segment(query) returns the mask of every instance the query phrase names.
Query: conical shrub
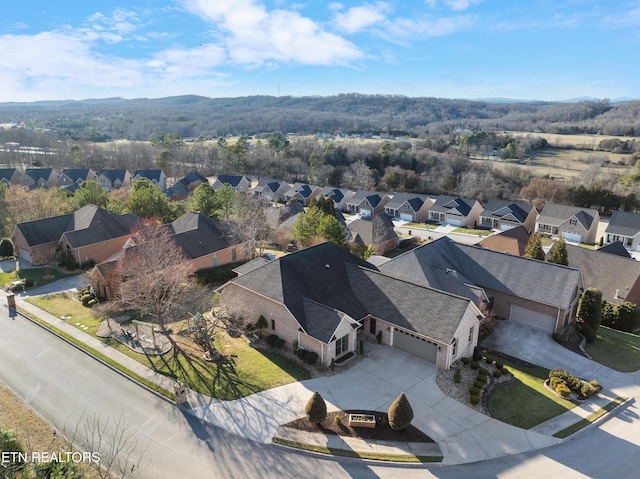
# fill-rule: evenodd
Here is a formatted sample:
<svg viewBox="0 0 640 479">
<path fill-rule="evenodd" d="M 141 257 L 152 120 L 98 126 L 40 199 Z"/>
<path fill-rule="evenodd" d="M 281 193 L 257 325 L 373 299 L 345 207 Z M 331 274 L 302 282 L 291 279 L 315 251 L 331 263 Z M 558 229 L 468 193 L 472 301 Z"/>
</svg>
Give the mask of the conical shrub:
<svg viewBox="0 0 640 479">
<path fill-rule="evenodd" d="M 414 416 L 412 408 L 407 398 L 404 393 L 401 393 L 395 401 L 391 405 L 388 411 L 388 416 L 389 424 L 393 430 L 401 430 L 407 428 L 410 424 Z"/>
<path fill-rule="evenodd" d="M 323 422 L 327 416 L 327 410 L 325 401 L 319 393 L 315 391 L 307 403 L 305 407 L 305 411 L 310 422 L 315 424 L 319 424 Z"/>
</svg>

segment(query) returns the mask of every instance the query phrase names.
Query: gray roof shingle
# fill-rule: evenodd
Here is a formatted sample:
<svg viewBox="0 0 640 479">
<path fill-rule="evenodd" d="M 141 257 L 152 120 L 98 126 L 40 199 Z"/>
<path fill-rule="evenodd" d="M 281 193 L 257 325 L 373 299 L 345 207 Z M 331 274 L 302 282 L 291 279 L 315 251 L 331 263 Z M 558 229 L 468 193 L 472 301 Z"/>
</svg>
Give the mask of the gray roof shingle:
<svg viewBox="0 0 640 479">
<path fill-rule="evenodd" d="M 620 211 L 614 211 L 612 216 L 606 229 L 606 233 L 625 236 L 632 237 L 640 233 L 640 214 Z"/>
<path fill-rule="evenodd" d="M 491 199 L 487 204 L 479 216 L 486 217 L 502 218 L 511 214 L 520 223 L 524 223 L 534 206 L 525 203 L 521 203 L 505 200 L 495 199 Z"/>
<path fill-rule="evenodd" d="M 544 207 L 537 220 L 537 223 L 558 226 L 572 217 L 575 216 L 585 229 L 589 230 L 594 220 L 600 216 L 597 211 L 593 209 L 576 207 L 575 206 L 547 203 Z"/>
<path fill-rule="evenodd" d="M 218 222 L 207 216 L 198 212 L 188 212 L 170 224 L 169 227 L 173 239 L 183 250 L 187 257 L 194 259 L 228 248 L 230 244 L 222 228 Z"/>
</svg>

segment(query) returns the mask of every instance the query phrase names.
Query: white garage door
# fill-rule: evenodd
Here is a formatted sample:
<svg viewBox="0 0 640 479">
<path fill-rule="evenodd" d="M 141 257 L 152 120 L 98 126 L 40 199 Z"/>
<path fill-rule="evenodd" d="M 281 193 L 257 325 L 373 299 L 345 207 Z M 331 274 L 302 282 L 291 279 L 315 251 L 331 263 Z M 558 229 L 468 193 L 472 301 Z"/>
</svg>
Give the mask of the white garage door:
<svg viewBox="0 0 640 479">
<path fill-rule="evenodd" d="M 446 223 L 452 226 L 458 226 L 458 227 L 462 225 L 462 220 L 458 219 L 448 219 L 447 218 Z"/>
<path fill-rule="evenodd" d="M 515 322 L 519 323 L 552 333 L 555 329 L 556 317 L 518 306 L 512 305 L 511 310 L 510 319 Z"/>
<path fill-rule="evenodd" d="M 437 344 L 427 340 L 417 335 L 394 328 L 393 335 L 393 346 L 404 351 L 431 362 L 435 363 L 437 356 Z"/>
<path fill-rule="evenodd" d="M 406 221 L 413 221 L 413 217 L 411 213 L 401 213 L 400 215 L 400 219 Z"/>
<path fill-rule="evenodd" d="M 31 263 L 31 255 L 28 251 L 23 249 L 24 248 L 19 248 L 19 257 Z"/>
<path fill-rule="evenodd" d="M 368 209 L 360 209 L 359 212 L 362 217 L 369 217 L 372 215 L 372 211 Z"/>
<path fill-rule="evenodd" d="M 505 223 L 501 223 L 500 228 L 501 231 L 507 231 L 514 228 L 515 226 L 516 225 Z"/>
<path fill-rule="evenodd" d="M 576 243 L 580 243 L 582 239 L 582 235 L 573 233 L 565 231 L 564 231 L 563 230 L 562 235 L 566 241 Z"/>
</svg>

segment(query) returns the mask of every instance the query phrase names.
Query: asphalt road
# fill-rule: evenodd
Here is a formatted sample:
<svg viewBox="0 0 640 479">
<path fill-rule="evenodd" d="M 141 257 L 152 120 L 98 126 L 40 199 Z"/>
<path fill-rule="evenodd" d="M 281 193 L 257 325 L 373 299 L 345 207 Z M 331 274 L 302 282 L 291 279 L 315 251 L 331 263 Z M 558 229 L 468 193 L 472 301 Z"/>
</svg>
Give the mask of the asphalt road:
<svg viewBox="0 0 640 479">
<path fill-rule="evenodd" d="M 145 478 L 280 478 L 299 477 L 304 479 L 353 477 L 358 478 L 509 478 L 640 477 L 640 412 L 633 403 L 597 429 L 592 428 L 563 445 L 532 453 L 461 466 L 411 466 L 373 463 L 350 459 L 336 459 L 302 453 L 274 446 L 254 443 L 198 421 L 167 401 L 139 386 L 38 326 L 21 317 L 9 318 L 7 309 L 3 304 L 0 308 L 0 379 L 46 419 L 61 429 L 74 427 L 83 418 L 96 414 L 104 421 L 124 414 L 138 443 L 133 462 Z M 501 438 L 486 438 L 486 448 Z"/>
</svg>

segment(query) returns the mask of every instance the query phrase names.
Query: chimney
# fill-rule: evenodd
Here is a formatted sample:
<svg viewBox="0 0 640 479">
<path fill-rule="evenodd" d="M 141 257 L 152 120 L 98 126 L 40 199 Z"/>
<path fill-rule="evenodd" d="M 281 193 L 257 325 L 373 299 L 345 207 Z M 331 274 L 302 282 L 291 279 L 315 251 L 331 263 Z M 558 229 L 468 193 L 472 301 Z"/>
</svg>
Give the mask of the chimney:
<svg viewBox="0 0 640 479">
<path fill-rule="evenodd" d="M 621 299 L 619 295 L 620 290 L 618 289 L 616 289 L 616 292 L 614 298 L 617 299 Z"/>
</svg>

